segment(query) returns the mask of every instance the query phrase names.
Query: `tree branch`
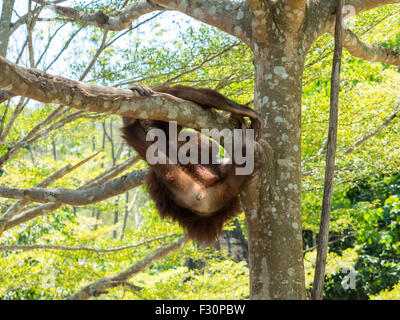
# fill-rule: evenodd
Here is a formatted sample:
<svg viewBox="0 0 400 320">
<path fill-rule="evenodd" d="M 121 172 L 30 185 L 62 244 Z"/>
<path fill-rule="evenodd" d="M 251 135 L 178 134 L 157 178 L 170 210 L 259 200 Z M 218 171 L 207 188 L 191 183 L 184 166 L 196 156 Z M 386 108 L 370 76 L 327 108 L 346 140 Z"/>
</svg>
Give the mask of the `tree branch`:
<svg viewBox="0 0 400 320">
<path fill-rule="evenodd" d="M 183 13 L 207 24 L 218 28 L 248 43 L 249 34 L 246 25 L 250 17 L 247 3 L 243 1 L 217 0 L 193 0 L 189 1 L 183 0 L 150 0 L 154 3 L 159 5 L 168 10 L 175 10 Z"/>
<path fill-rule="evenodd" d="M 89 25 L 93 25 L 107 30 L 118 31 L 125 29 L 130 28 L 132 21 L 145 14 L 158 10 L 172 10 L 179 11 L 207 24 L 214 26 L 245 41 L 246 37 L 244 18 L 248 17 L 249 12 L 245 2 L 236 2 L 228 0 L 210 0 L 206 1 L 198 0 L 187 1 L 177 0 L 153 0 L 149 1 L 141 0 L 136 2 L 122 10 L 113 13 L 109 15 L 99 11 L 94 14 L 85 13 L 77 9 L 49 4 L 47 1 L 35 0 L 34 1 L 43 5 L 47 8 L 58 14 L 76 21 Z"/>
<path fill-rule="evenodd" d="M 97 152 L 84 159 L 78 163 L 74 165 L 69 164 L 63 168 L 55 172 L 48 177 L 36 186 L 38 187 L 45 188 L 74 170 L 78 168 L 92 159 L 98 155 L 102 150 Z M 30 201 L 26 200 L 19 200 L 12 205 L 0 218 L 0 236 L 1 236 L 7 224 L 12 217 L 22 211 L 23 207 Z"/>
<path fill-rule="evenodd" d="M 10 28 L 13 12 L 14 4 L 15 0 L 5 0 L 3 1 L 2 2 L 0 20 L 0 56 L 6 56 L 7 52 L 10 35 L 12 34 L 11 27 Z"/>
<path fill-rule="evenodd" d="M 124 171 L 135 164 L 140 160 L 140 156 L 136 156 L 130 158 L 123 162 L 114 166 L 110 169 L 104 172 L 92 180 L 86 182 L 82 189 L 87 189 L 106 182 L 120 174 L 120 173 Z"/>
<path fill-rule="evenodd" d="M 319 36 L 326 32 L 334 34 L 336 2 L 335 0 L 320 0 L 318 1 L 308 1 L 307 6 L 307 17 L 305 21 L 306 25 L 306 33 L 308 34 L 307 47 L 310 47 Z M 391 4 L 400 3 L 400 0 L 346 0 L 342 12 L 345 18 L 348 18 L 361 12 L 369 10 L 378 7 Z"/>
<path fill-rule="evenodd" d="M 13 217 L 7 224 L 4 229 L 5 230 L 9 229 L 15 226 L 33 219 L 39 216 L 45 215 L 46 213 L 51 212 L 58 209 L 64 204 L 60 203 L 51 203 L 49 204 L 45 204 L 25 211 Z M 96 178 L 86 183 L 81 187 L 77 189 L 79 190 L 87 189 L 102 184 L 123 172 L 128 168 L 136 163 L 138 159 L 137 157 L 129 159 L 128 160 L 115 167 L 113 167 L 101 174 Z M 143 170 L 146 176 L 149 170 Z M 145 178 L 143 178 L 144 183 Z"/>
<path fill-rule="evenodd" d="M 66 113 L 68 110 L 63 111 L 63 107 L 60 107 L 53 111 L 50 115 L 40 122 L 28 133 L 8 149 L 8 150 L 0 159 L 0 167 L 11 157 L 15 154 L 22 148 L 29 144 L 29 142 L 33 139 L 35 140 L 49 131 L 44 129 L 41 131 L 45 133 L 41 134 L 39 133 L 41 129 L 56 119 L 61 115 Z M 14 121 L 9 121 L 3 137 L 3 135 L 0 136 L 0 143 L 4 141 L 6 136 L 8 133 Z M 37 138 L 35 139 L 35 135 Z"/>
<path fill-rule="evenodd" d="M 84 111 L 76 111 L 58 121 L 45 129 L 44 129 L 33 136 L 29 138 L 24 138 L 19 141 L 6 152 L 0 159 L 0 167 L 2 167 L 6 161 L 7 161 L 13 156 L 22 148 L 33 143 L 33 142 L 46 135 L 50 132 L 54 130 L 58 129 L 64 126 L 64 125 L 77 119 L 85 117 Z"/>
<path fill-rule="evenodd" d="M 293 31 L 298 31 L 303 22 L 305 16 L 306 4 L 307 0 L 279 0 L 277 4 L 280 9 L 280 13 L 279 16 L 281 16 L 286 28 Z"/>
<path fill-rule="evenodd" d="M 9 92 L 2 90 L 0 90 L 0 104 L 3 103 L 3 102 L 8 100 L 15 96 L 16 95 L 14 95 Z"/>
<path fill-rule="evenodd" d="M 53 202 L 57 202 L 76 206 L 85 205 L 96 203 L 122 193 L 144 183 L 144 180 L 147 174 L 147 170 L 138 170 L 105 183 L 94 187 L 82 190 L 75 190 L 60 188 L 49 189 L 41 188 L 29 188 L 23 189 L 0 186 L 0 197 L 26 200 L 44 203 Z"/>
<path fill-rule="evenodd" d="M 375 44 L 371 44 L 365 43 L 360 40 L 355 33 L 348 29 L 345 29 L 343 33 L 343 43 L 344 47 L 348 50 L 350 54 L 358 58 L 374 62 L 378 62 L 385 63 L 396 66 L 400 66 L 400 52 L 386 48 L 382 46 Z"/>
<path fill-rule="evenodd" d="M 345 152 L 346 155 L 352 153 L 355 149 L 359 147 L 363 144 L 368 140 L 381 132 L 383 128 L 387 127 L 393 120 L 399 116 L 400 116 L 400 99 L 399 99 L 396 104 L 394 110 L 391 115 L 384 120 L 379 126 L 377 129 L 369 133 L 362 137 L 358 140 L 348 149 Z"/>
<path fill-rule="evenodd" d="M 233 129 L 235 124 L 231 119 L 211 110 L 206 110 L 189 101 L 183 100 L 167 94 L 159 93 L 149 97 L 140 97 L 130 90 L 83 83 L 58 76 L 52 75 L 40 70 L 22 67 L 14 64 L 4 58 L 0 57 L 0 88 L 17 95 L 28 97 L 40 102 L 62 104 L 82 110 L 100 113 L 116 114 L 139 119 L 146 119 L 168 121 L 176 121 L 180 124 L 198 130 L 204 128 Z"/>
<path fill-rule="evenodd" d="M 400 54 L 397 50 L 392 50 L 376 44 L 369 44 L 360 40 L 355 33 L 348 29 L 344 29 L 342 35 L 343 46 L 348 50 L 351 55 L 368 61 L 385 63 L 396 66 L 400 66 Z M 309 25 L 307 32 L 310 34 L 309 41 L 311 43 L 320 35 L 325 32 L 327 32 L 334 36 L 335 16 L 331 14 L 336 11 L 335 10 L 334 0 L 322 1 L 314 3 L 311 7 L 307 21 Z M 348 17 L 357 13 L 377 7 L 389 4 L 400 3 L 400 0 L 381 1 L 377 0 L 347 0 L 343 9 L 343 13 Z M 324 23 L 314 24 L 319 20 L 324 21 Z"/>
<path fill-rule="evenodd" d="M 17 118 L 23 110 L 26 104 L 26 99 L 22 98 L 21 97 L 18 103 L 15 107 L 14 110 L 11 115 L 9 120 L 8 121 L 6 126 L 2 132 L 0 136 L 0 145 L 4 143 L 13 125 Z"/>
<path fill-rule="evenodd" d="M 323 293 L 327 251 L 329 235 L 329 230 L 332 202 L 334 176 L 335 160 L 337 144 L 337 128 L 339 103 L 340 77 L 342 54 L 342 34 L 343 30 L 342 25 L 343 18 L 342 11 L 344 0 L 336 0 L 336 15 L 335 38 L 335 50 L 332 66 L 330 106 L 329 128 L 326 161 L 324 187 L 320 226 L 318 240 L 318 248 L 316 265 L 314 279 L 311 296 L 315 300 L 322 300 Z"/>
<path fill-rule="evenodd" d="M 74 251 L 83 251 L 92 252 L 100 254 L 105 253 L 111 253 L 118 252 L 124 250 L 135 248 L 140 246 L 146 244 L 173 236 L 173 234 L 168 234 L 170 235 L 165 235 L 145 240 L 141 242 L 129 245 L 113 248 L 105 249 L 101 249 L 84 246 L 80 247 L 63 246 L 57 245 L 42 244 L 22 245 L 12 244 L 14 245 L 0 245 L 0 251 L 21 250 L 28 251 L 40 249 L 49 250 Z"/>
<path fill-rule="evenodd" d="M 267 16 L 269 15 L 270 9 L 265 1 L 261 0 L 247 0 L 250 9 L 252 14 L 252 20 L 251 24 L 253 37 L 260 42 L 265 42 L 267 38 L 268 31 L 267 26 Z"/>
<path fill-rule="evenodd" d="M 5 231 L 16 226 L 20 224 L 28 221 L 40 216 L 44 215 L 49 212 L 56 210 L 62 206 L 64 205 L 61 203 L 50 203 L 48 204 L 40 205 L 40 206 L 29 209 L 19 214 L 14 216 L 6 225 L 4 228 L 4 232 Z"/>
<path fill-rule="evenodd" d="M 82 23 L 88 25 L 92 25 L 107 30 L 114 31 L 118 31 L 132 27 L 131 26 L 131 22 L 141 16 L 158 10 L 163 10 L 163 8 L 149 1 L 143 0 L 138 1 L 118 12 L 113 13 L 113 15 L 107 15 L 101 11 L 99 11 L 93 14 L 89 14 L 73 8 L 55 5 L 47 2 L 48 1 L 32 0 L 42 5 L 60 15 Z"/>
<path fill-rule="evenodd" d="M 400 3 L 400 0 L 346 0 L 345 3 L 345 7 L 347 6 L 351 6 L 356 10 L 352 13 L 357 14 L 363 11 L 367 11 L 378 7 L 391 4 Z M 330 1 L 334 3 L 334 0 Z"/>
<path fill-rule="evenodd" d="M 79 291 L 73 294 L 66 298 L 68 300 L 86 300 L 99 295 L 106 293 L 106 289 L 112 288 L 123 285 L 131 278 L 147 268 L 157 261 L 161 259 L 170 253 L 178 249 L 182 248 L 189 239 L 185 236 L 179 238 L 176 240 L 165 246 L 163 246 L 153 252 L 129 268 L 121 272 L 116 274 L 96 281 L 90 284 Z"/>
<path fill-rule="evenodd" d="M 328 242 L 328 246 L 335 243 L 339 242 L 351 237 L 355 237 L 355 234 L 348 234 L 336 239 L 332 240 Z M 303 249 L 303 253 L 306 253 L 314 250 L 319 246 L 315 245 L 317 246 L 310 247 L 304 250 Z"/>
</svg>

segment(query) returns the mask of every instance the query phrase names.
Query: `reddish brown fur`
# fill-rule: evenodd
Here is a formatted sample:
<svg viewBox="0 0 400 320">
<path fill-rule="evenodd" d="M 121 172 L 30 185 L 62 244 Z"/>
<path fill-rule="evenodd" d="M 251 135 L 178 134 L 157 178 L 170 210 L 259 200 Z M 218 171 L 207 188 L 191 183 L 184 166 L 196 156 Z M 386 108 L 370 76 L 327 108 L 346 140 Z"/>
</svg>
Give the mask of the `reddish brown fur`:
<svg viewBox="0 0 400 320">
<path fill-rule="evenodd" d="M 201 216 L 186 208 L 180 206 L 174 201 L 174 197 L 167 185 L 172 182 L 168 177 L 169 169 L 171 165 L 158 165 L 150 166 L 150 171 L 147 180 L 149 194 L 154 201 L 161 217 L 165 218 L 169 217 L 180 224 L 191 238 L 201 242 L 211 243 L 217 239 L 220 234 L 225 222 L 231 219 L 241 211 L 238 193 L 232 193 L 232 181 L 236 189 L 241 188 L 247 184 L 254 174 L 246 177 L 234 175 L 234 163 L 227 170 L 226 166 L 222 171 L 221 165 L 217 164 L 209 165 L 195 164 L 184 165 L 178 164 L 174 167 L 185 171 L 193 179 L 193 183 L 199 183 L 206 187 L 218 184 L 225 184 L 222 193 L 218 195 L 219 199 L 223 198 L 224 207 L 208 216 Z M 173 90 L 167 90 L 163 89 L 163 91 L 198 103 L 204 106 L 218 107 L 218 102 L 225 103 L 235 104 L 215 91 L 207 90 L 198 90 L 191 88 L 185 91 L 185 87 L 179 87 Z M 146 151 L 152 142 L 145 142 L 146 131 L 143 126 L 144 120 L 137 120 L 132 123 L 127 118 L 124 121 L 125 126 L 122 128 L 123 136 L 127 143 L 137 151 L 143 159 L 145 159 Z M 165 123 L 158 121 L 156 122 L 147 122 L 165 131 Z M 143 89 L 149 90 L 149 88 L 143 87 L 138 88 Z"/>
<path fill-rule="evenodd" d="M 211 243 L 215 241 L 219 236 L 222 230 L 224 223 L 232 218 L 236 215 L 241 212 L 239 199 L 238 195 L 234 195 L 232 199 L 227 199 L 227 205 L 221 210 L 208 217 L 202 217 L 185 208 L 178 206 L 172 199 L 163 181 L 163 178 L 159 176 L 155 170 L 151 170 L 147 179 L 148 187 L 148 191 L 151 197 L 155 202 L 157 210 L 162 218 L 170 217 L 174 221 L 179 223 L 186 231 L 190 237 L 200 242 Z"/>
</svg>

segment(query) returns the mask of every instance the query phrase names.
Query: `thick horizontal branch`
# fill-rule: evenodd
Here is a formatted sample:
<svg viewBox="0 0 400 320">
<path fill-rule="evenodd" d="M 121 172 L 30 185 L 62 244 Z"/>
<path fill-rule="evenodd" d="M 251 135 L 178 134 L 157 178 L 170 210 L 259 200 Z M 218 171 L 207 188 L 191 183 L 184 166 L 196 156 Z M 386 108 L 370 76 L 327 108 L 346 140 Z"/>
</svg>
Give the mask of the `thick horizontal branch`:
<svg viewBox="0 0 400 320">
<path fill-rule="evenodd" d="M 113 15 L 108 15 L 100 11 L 93 14 L 89 14 L 73 8 L 55 5 L 46 1 L 34 0 L 36 2 L 43 5 L 57 14 L 72 19 L 70 20 L 78 21 L 84 24 L 96 26 L 103 29 L 113 31 L 120 31 L 131 27 L 132 21 L 148 13 L 159 10 L 163 10 L 163 8 L 149 1 L 143 0 L 138 1 L 118 12 L 113 13 Z"/>
<path fill-rule="evenodd" d="M 127 191 L 144 183 L 144 180 L 147 174 L 147 170 L 138 170 L 105 183 L 98 186 L 82 190 L 75 190 L 60 188 L 49 189 L 43 188 L 31 188 L 23 189 L 0 186 L 0 197 L 26 200 L 44 203 L 53 202 L 69 204 L 76 206 L 86 205 L 99 202 Z"/>
<path fill-rule="evenodd" d="M 306 27 L 306 33 L 308 34 L 307 47 L 310 47 L 318 37 L 326 32 L 333 34 L 335 25 L 336 0 L 320 0 L 316 1 L 308 1 L 307 6 L 305 23 Z M 393 4 L 400 3 L 400 0 L 346 0 L 342 12 L 345 19 L 364 11 L 370 10 L 382 6 Z M 344 38 L 344 46 L 346 40 Z M 343 34 L 346 38 L 346 33 Z"/>
<path fill-rule="evenodd" d="M 42 216 L 59 208 L 64 204 L 60 203 L 49 203 L 47 204 L 43 204 L 37 207 L 24 211 L 19 214 L 14 216 L 7 224 L 4 229 L 6 230 L 33 219 L 39 216 Z M 78 190 L 88 189 L 99 185 L 121 173 L 131 166 L 137 162 L 137 158 L 132 158 L 119 165 L 108 170 L 94 179 L 86 183 L 81 187 Z M 148 170 L 141 170 L 146 172 L 143 174 L 147 176 Z M 143 178 L 143 184 L 145 179 Z"/>
<path fill-rule="evenodd" d="M 247 3 L 244 1 L 216 0 L 193 0 L 189 1 L 183 0 L 152 0 L 152 2 L 156 3 L 170 10 L 175 10 L 183 13 L 205 23 L 216 27 L 248 43 L 248 33 L 247 26 L 250 21 L 250 12 Z"/>
<path fill-rule="evenodd" d="M 92 159 L 99 154 L 102 150 L 97 152 L 84 159 L 78 163 L 74 165 L 69 164 L 66 166 L 58 170 L 52 174 L 44 180 L 37 185 L 37 187 L 45 188 L 74 170 L 78 168 Z M 22 211 L 25 206 L 29 201 L 27 200 L 20 200 L 11 205 L 4 214 L 0 216 L 0 236 L 1 236 L 7 224 L 12 217 Z"/>
<path fill-rule="evenodd" d="M 220 130 L 225 128 L 234 129 L 234 122 L 219 113 L 204 109 L 193 103 L 164 93 L 158 93 L 149 97 L 142 97 L 138 96 L 130 90 L 84 83 L 49 74 L 41 70 L 22 67 L 14 64 L 0 56 L 0 88 L 13 94 L 33 99 L 39 102 L 61 104 L 82 110 L 100 113 L 115 114 L 135 118 L 168 121 L 175 121 L 184 126 L 199 130 L 203 128 L 211 129 L 215 128 Z"/>
<path fill-rule="evenodd" d="M 346 0 L 345 3 L 345 8 L 346 10 L 346 5 L 349 10 L 352 6 L 354 9 L 354 14 L 360 13 L 360 12 L 369 10 L 382 6 L 391 4 L 400 3 L 400 0 Z M 329 1 L 334 2 L 334 0 Z"/>
<path fill-rule="evenodd" d="M 355 33 L 348 29 L 345 29 L 343 35 L 343 43 L 344 47 L 348 50 L 350 54 L 358 58 L 373 62 L 379 62 L 388 64 L 400 67 L 400 52 L 386 48 L 382 46 L 375 44 L 371 44 L 365 43 L 360 40 Z"/>
<path fill-rule="evenodd" d="M 1 103 L 10 99 L 15 96 L 16 95 L 14 95 L 9 92 L 2 90 L 0 90 L 0 103 Z"/>
<path fill-rule="evenodd" d="M 210 0 L 206 1 L 200 0 L 194 0 L 190 1 L 182 0 L 153 0 L 149 1 L 141 0 L 136 2 L 122 10 L 108 15 L 101 11 L 99 11 L 93 14 L 89 14 L 77 9 L 49 4 L 45 1 L 37 0 L 33 0 L 36 2 L 46 6 L 47 8 L 60 15 L 88 25 L 93 25 L 103 29 L 117 31 L 125 29 L 131 26 L 132 21 L 148 13 L 158 10 L 172 10 L 181 12 L 198 20 L 218 28 L 243 40 L 246 40 L 245 26 L 244 19 L 249 13 L 245 2 L 236 2 L 228 0 Z"/>
<path fill-rule="evenodd" d="M 128 280 L 167 255 L 178 249 L 182 248 L 189 239 L 184 236 L 166 245 L 161 247 L 150 254 L 129 268 L 123 271 L 112 276 L 107 277 L 94 282 L 85 287 L 81 290 L 73 294 L 66 299 L 68 300 L 86 300 L 99 295 L 106 293 L 105 290 L 119 286 L 123 286 Z"/>
</svg>

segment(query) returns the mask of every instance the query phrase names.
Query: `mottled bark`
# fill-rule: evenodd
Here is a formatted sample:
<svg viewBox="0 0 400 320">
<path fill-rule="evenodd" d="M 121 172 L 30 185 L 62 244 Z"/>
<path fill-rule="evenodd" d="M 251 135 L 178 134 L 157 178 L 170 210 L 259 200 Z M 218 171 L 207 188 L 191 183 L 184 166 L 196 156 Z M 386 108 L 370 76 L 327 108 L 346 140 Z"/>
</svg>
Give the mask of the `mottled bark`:
<svg viewBox="0 0 400 320">
<path fill-rule="evenodd" d="M 270 17 L 270 7 L 266 1 L 260 0 L 247 0 L 251 13 L 252 20 L 251 23 L 252 30 L 252 34 L 255 39 L 260 42 L 265 42 L 267 39 L 267 33 L 268 31 L 266 22 Z"/>
<path fill-rule="evenodd" d="M 31 188 L 23 189 L 0 186 L 0 196 L 7 198 L 27 200 L 44 203 L 55 202 L 77 206 L 90 204 L 99 202 L 127 191 L 144 183 L 147 174 L 147 170 L 138 170 L 107 182 L 101 185 L 82 190 L 75 190 L 60 188 L 56 188 L 52 189 L 48 188 Z"/>
<path fill-rule="evenodd" d="M 112 15 L 108 15 L 100 11 L 93 14 L 89 14 L 72 8 L 51 4 L 46 1 L 34 0 L 34 2 L 41 4 L 47 8 L 60 15 L 82 23 L 88 25 L 93 25 L 106 30 L 117 31 L 130 28 L 132 21 L 145 14 L 158 10 L 164 9 L 150 1 L 142 0 L 136 2 L 122 10 Z"/>
<path fill-rule="evenodd" d="M 400 67 L 400 52 L 386 48 L 382 46 L 375 44 L 364 43 L 359 39 L 355 33 L 350 30 L 346 29 L 343 33 L 343 46 L 348 50 L 350 54 L 356 57 L 373 62 L 378 62 L 385 63 Z"/>
<path fill-rule="evenodd" d="M 7 91 L 45 103 L 61 104 L 85 111 L 114 114 L 141 119 L 148 119 L 168 121 L 177 121 L 178 123 L 197 130 L 204 128 L 210 129 L 214 128 L 221 129 L 228 128 L 232 129 L 236 126 L 232 120 L 218 113 L 206 110 L 189 101 L 183 100 L 167 94 L 159 93 L 149 97 L 140 97 L 130 90 L 84 83 L 49 74 L 40 70 L 21 67 L 14 64 L 0 56 L 0 87 Z"/>
<path fill-rule="evenodd" d="M 24 211 L 19 214 L 14 216 L 6 225 L 4 229 L 5 230 L 9 229 L 27 221 L 31 220 L 39 216 L 41 216 L 58 209 L 64 204 L 60 203 L 51 203 L 49 204 L 44 204 L 34 208 Z M 86 183 L 81 187 L 78 190 L 88 189 L 99 185 L 104 183 L 110 180 L 123 172 L 127 169 L 132 166 L 138 161 L 138 156 L 127 160 L 124 162 L 104 172 L 94 179 Z M 145 176 L 148 172 L 146 169 Z"/>
<path fill-rule="evenodd" d="M 311 295 L 313 300 L 321 300 L 323 295 L 326 262 L 328 247 L 329 231 L 333 192 L 337 141 L 338 114 L 339 108 L 340 74 L 342 61 L 343 39 L 343 29 L 342 24 L 343 20 L 342 11 L 344 0 L 337 0 L 336 9 L 335 40 L 335 47 L 332 68 L 330 102 L 329 129 L 328 135 L 324 187 L 320 226 L 318 237 L 318 247 L 315 272 L 313 286 Z"/>
<path fill-rule="evenodd" d="M 99 154 L 99 151 L 74 165 L 69 164 L 63 168 L 57 171 L 52 174 L 47 178 L 38 184 L 36 187 L 45 188 L 74 170 L 78 168 L 92 159 Z M 0 216 L 0 236 L 1 236 L 7 224 L 11 218 L 22 211 L 29 200 L 19 200 L 9 207 L 5 213 Z"/>
<path fill-rule="evenodd" d="M 288 30 L 296 32 L 299 30 L 303 22 L 305 15 L 306 6 L 307 0 L 281 0 L 277 2 L 277 6 L 276 8 L 280 11 L 277 14 L 279 23 L 284 26 Z"/>
<path fill-rule="evenodd" d="M 278 0 L 274 1 L 258 0 L 237 1 L 221 0 L 200 1 L 172 0 L 137 1 L 121 11 L 108 16 L 101 12 L 91 15 L 70 8 L 50 6 L 52 10 L 71 19 L 103 28 L 107 30 L 128 28 L 132 20 L 144 14 L 158 9 L 179 11 L 224 31 L 247 43 L 253 49 L 255 65 L 255 107 L 262 115 L 265 121 L 264 137 L 256 146 L 261 150 L 257 155 L 266 163 L 259 180 L 252 183 L 242 194 L 248 228 L 250 279 L 250 294 L 252 299 L 305 299 L 302 240 L 301 205 L 301 109 L 302 75 L 306 53 L 316 39 L 325 32 L 332 32 L 335 21 L 335 0 Z M 233 128 L 231 123 L 207 111 L 195 110 L 192 104 L 161 95 L 148 98 L 136 97 L 126 90 L 108 88 L 84 84 L 45 74 L 39 71 L 17 67 L 0 58 L 0 86 L 14 94 L 28 97 L 44 102 L 60 103 L 88 111 L 105 112 L 145 119 L 174 120 L 193 128 Z M 361 58 L 398 65 L 400 58 L 396 52 L 385 50 L 378 46 L 363 43 L 350 32 L 346 31 L 343 41 L 349 52 Z M 73 298 L 85 298 L 103 292 L 104 288 L 119 285 L 125 281 L 127 277 L 118 277 L 110 279 L 102 279 L 77 293 Z M 400 0 L 349 0 L 344 2 L 353 14 L 386 4 L 397 3 Z M 12 219 L 7 227 L 17 220 L 28 219 L 60 205 L 56 203 L 42 206 L 33 213 L 26 213 Z M 25 198 L 29 193 L 20 192 L 20 196 Z"/>
<path fill-rule="evenodd" d="M 301 186 L 301 87 L 305 53 L 300 36 L 295 35 L 275 33 L 271 31 L 270 35 L 274 38 L 266 45 L 255 45 L 254 49 L 256 73 L 255 86 L 255 107 L 263 116 L 265 123 L 265 132 L 264 137 L 272 148 L 274 157 L 271 162 L 271 166 L 267 166 L 259 181 L 258 191 L 257 206 L 251 210 L 246 212 L 248 222 L 251 299 L 304 299 L 305 295 L 302 245 Z"/>
<path fill-rule="evenodd" d="M 210 0 L 206 1 L 200 0 L 185 1 L 179 0 L 153 0 L 153 2 L 169 10 L 174 10 L 182 12 L 198 20 L 218 28 L 244 41 L 246 41 L 248 34 L 248 16 L 249 10 L 246 2 L 236 2 L 228 0 Z"/>
<path fill-rule="evenodd" d="M 7 53 L 8 45 L 10 36 L 12 32 L 11 27 L 11 21 L 14 4 L 15 0 L 3 0 L 1 11 L 0 24 L 0 56 L 6 57 Z M 7 100 L 13 96 L 12 94 L 6 91 L 0 89 L 0 103 Z"/>
<path fill-rule="evenodd" d="M 2 3 L 0 22 L 0 56 L 6 57 L 7 52 L 9 39 L 11 34 L 11 21 L 14 5 L 15 0 L 3 0 Z"/>
</svg>

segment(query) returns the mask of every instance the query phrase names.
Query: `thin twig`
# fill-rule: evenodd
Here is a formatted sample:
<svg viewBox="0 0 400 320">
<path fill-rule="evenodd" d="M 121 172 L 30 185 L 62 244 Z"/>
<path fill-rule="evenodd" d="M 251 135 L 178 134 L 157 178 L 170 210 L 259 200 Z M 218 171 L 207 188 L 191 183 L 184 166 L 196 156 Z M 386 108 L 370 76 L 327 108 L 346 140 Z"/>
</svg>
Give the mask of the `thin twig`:
<svg viewBox="0 0 400 320">
<path fill-rule="evenodd" d="M 43 204 L 25 211 L 14 217 L 9 221 L 5 228 L 5 230 L 9 229 L 15 226 L 33 219 L 39 216 L 45 215 L 46 213 L 51 212 L 59 208 L 64 204 L 60 203 L 51 203 L 49 204 Z M 111 179 L 125 171 L 128 168 L 132 166 L 136 163 L 139 158 L 132 158 L 112 168 L 101 174 L 96 178 L 85 183 L 82 187 L 78 188 L 78 190 L 81 190 L 97 186 Z"/>
<path fill-rule="evenodd" d="M 47 187 L 67 174 L 71 172 L 89 161 L 99 154 L 103 150 L 100 150 L 74 165 L 69 164 L 63 168 L 55 172 L 48 177 L 36 186 L 43 188 Z M 1 236 L 7 224 L 12 217 L 21 212 L 29 201 L 25 200 L 19 200 L 12 205 L 4 214 L 0 216 L 0 236 Z"/>
<path fill-rule="evenodd" d="M 173 234 L 169 234 L 167 235 L 159 236 L 151 239 L 147 239 L 141 242 L 129 245 L 114 248 L 102 249 L 84 246 L 80 247 L 63 246 L 57 245 L 42 244 L 20 245 L 0 245 L 0 251 L 22 250 L 27 251 L 42 249 L 49 250 L 72 251 L 85 251 L 92 252 L 100 254 L 105 253 L 113 253 L 118 252 L 124 250 L 135 248 L 151 242 L 157 241 L 169 237 L 176 236 Z"/>
<path fill-rule="evenodd" d="M 330 116 L 328 137 L 324 188 L 320 227 L 318 241 L 318 247 L 316 267 L 313 286 L 311 295 L 313 300 L 321 300 L 323 295 L 324 281 L 329 231 L 330 217 L 332 202 L 335 157 L 337 144 L 337 134 L 338 114 L 339 102 L 340 80 L 340 75 L 342 55 L 342 31 L 343 33 L 342 24 L 343 18 L 342 11 L 344 0 L 337 0 L 336 11 L 335 44 L 335 51 L 333 61 L 331 86 L 330 109 Z"/>
<path fill-rule="evenodd" d="M 92 283 L 75 293 L 66 298 L 68 300 L 86 300 L 99 295 L 106 293 L 106 289 L 112 288 L 123 285 L 131 278 L 147 268 L 157 261 L 161 259 L 165 256 L 178 249 L 183 247 L 190 238 L 183 236 L 172 242 L 157 249 L 135 264 L 131 266 L 131 267 L 111 276 L 103 278 Z"/>
<path fill-rule="evenodd" d="M 384 120 L 378 127 L 378 128 L 373 131 L 368 133 L 355 142 L 350 148 L 345 151 L 346 156 L 347 155 L 351 153 L 357 148 L 359 147 L 371 138 L 378 134 L 382 131 L 382 129 L 388 126 L 393 120 L 399 116 L 400 112 L 400 98 L 399 98 L 396 103 L 394 110 L 391 115 Z"/>
</svg>

